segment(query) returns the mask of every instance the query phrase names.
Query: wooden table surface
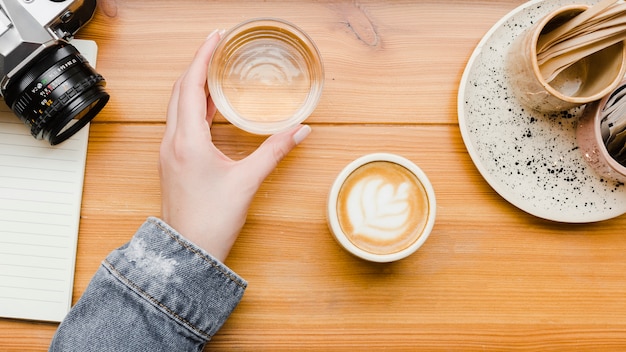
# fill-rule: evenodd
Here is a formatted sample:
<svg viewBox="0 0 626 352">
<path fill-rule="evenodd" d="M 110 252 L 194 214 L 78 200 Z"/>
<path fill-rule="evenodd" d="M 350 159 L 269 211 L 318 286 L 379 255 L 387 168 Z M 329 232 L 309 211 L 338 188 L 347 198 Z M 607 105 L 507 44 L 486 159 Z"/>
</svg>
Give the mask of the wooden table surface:
<svg viewBox="0 0 626 352">
<path fill-rule="evenodd" d="M 469 157 L 459 130 L 456 102 L 461 75 L 475 46 L 494 23 L 525 1 L 520 0 L 446 1 L 282 1 L 118 0 L 116 5 L 100 10 L 78 37 L 95 40 L 99 46 L 97 69 L 107 80 L 111 101 L 91 126 L 82 209 L 73 302 L 79 298 L 102 259 L 112 250 L 126 242 L 149 215 L 159 215 L 160 200 L 157 158 L 171 86 L 206 36 L 215 28 L 228 28 L 251 17 L 276 16 L 297 24 L 313 38 L 322 54 L 326 72 L 324 91 L 319 106 L 307 122 L 314 128 L 309 138 L 291 153 L 267 179 L 252 204 L 246 225 L 226 264 L 250 282 L 240 306 L 206 349 L 218 351 L 249 350 L 257 351 L 460 350 L 589 350 L 626 348 L 626 216 L 591 224 L 562 224 L 534 217 L 509 204 L 486 183 Z M 348 163 L 362 154 L 380 151 L 396 153 L 411 159 L 429 175 L 437 195 L 437 221 L 430 238 L 420 250 L 405 260 L 388 264 L 374 264 L 352 257 L 335 243 L 326 227 L 325 200 L 334 177 Z M 0 319 L 0 351 L 46 350 L 57 325 Z M 264 138 L 239 131 L 219 116 L 213 128 L 216 144 L 236 160 L 250 153 Z"/>
</svg>

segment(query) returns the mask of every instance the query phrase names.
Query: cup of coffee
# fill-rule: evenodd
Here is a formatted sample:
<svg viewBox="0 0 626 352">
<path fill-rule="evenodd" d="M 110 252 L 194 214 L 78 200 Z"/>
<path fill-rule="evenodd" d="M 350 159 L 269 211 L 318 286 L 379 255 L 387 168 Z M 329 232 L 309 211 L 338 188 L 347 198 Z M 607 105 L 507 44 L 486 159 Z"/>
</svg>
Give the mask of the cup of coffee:
<svg viewBox="0 0 626 352">
<path fill-rule="evenodd" d="M 524 31 L 512 44 L 508 52 L 506 64 L 512 89 L 522 104 L 528 107 L 541 112 L 554 112 L 563 111 L 595 101 L 599 100 L 615 88 L 623 78 L 626 71 L 626 45 L 621 41 L 580 59 L 569 66 L 565 65 L 566 69 L 548 70 L 538 62 L 538 52 L 541 48 L 542 38 L 546 38 L 562 24 L 574 18 L 589 8 L 589 5 L 567 5 L 553 11 L 541 19 L 535 24 Z"/>
<path fill-rule="evenodd" d="M 211 96 L 219 112 L 234 125 L 250 133 L 266 135 L 277 133 L 294 127 L 306 119 L 315 109 L 321 96 L 324 80 L 324 70 L 321 56 L 313 40 L 302 30 L 293 24 L 280 19 L 270 18 L 260 18 L 246 21 L 236 26 L 224 34 L 217 46 L 210 61 L 208 73 L 208 84 Z"/>
<path fill-rule="evenodd" d="M 338 243 L 350 253 L 365 260 L 376 262 L 391 262 L 405 258 L 421 247 L 428 237 L 434 225 L 436 213 L 436 202 L 434 190 L 425 173 L 411 161 L 398 155 L 385 153 L 376 153 L 363 156 L 348 164 L 338 175 L 329 192 L 327 208 L 327 220 L 330 231 Z"/>
</svg>

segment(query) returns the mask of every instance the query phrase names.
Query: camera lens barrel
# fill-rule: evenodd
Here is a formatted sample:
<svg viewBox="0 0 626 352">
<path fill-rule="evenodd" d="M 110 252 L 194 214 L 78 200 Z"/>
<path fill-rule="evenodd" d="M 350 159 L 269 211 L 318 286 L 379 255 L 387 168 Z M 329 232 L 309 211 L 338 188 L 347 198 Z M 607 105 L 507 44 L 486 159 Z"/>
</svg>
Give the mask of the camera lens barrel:
<svg viewBox="0 0 626 352">
<path fill-rule="evenodd" d="M 59 42 L 38 55 L 31 65 L 10 80 L 3 93 L 6 103 L 21 120 L 31 129 L 31 133 L 35 138 L 47 140 L 50 144 L 54 145 L 62 142 L 77 132 L 96 116 L 109 100 L 109 95 L 104 89 L 106 83 L 103 77 L 94 70 L 75 47 L 65 42 Z"/>
</svg>

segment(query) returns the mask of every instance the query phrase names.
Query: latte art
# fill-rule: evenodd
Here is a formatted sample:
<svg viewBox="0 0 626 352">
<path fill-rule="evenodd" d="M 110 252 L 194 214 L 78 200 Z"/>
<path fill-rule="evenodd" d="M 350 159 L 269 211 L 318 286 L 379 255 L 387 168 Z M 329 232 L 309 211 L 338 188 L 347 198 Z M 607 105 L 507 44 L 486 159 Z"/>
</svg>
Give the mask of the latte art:
<svg viewBox="0 0 626 352">
<path fill-rule="evenodd" d="M 351 191 L 347 199 L 348 218 L 353 228 L 353 235 L 358 236 L 364 236 L 379 240 L 392 240 L 400 236 L 406 231 L 410 214 L 409 195 L 409 183 L 402 183 L 397 188 L 392 184 L 388 184 L 383 178 L 374 177 L 360 181 Z"/>
<path fill-rule="evenodd" d="M 424 188 L 415 175 L 402 166 L 391 162 L 377 161 L 362 165 L 348 176 L 340 190 L 337 200 L 337 213 L 340 226 L 350 241 L 363 250 L 377 254 L 386 254 L 398 252 L 408 247 L 419 238 L 426 225 L 429 213 L 428 204 L 428 197 Z"/>
</svg>

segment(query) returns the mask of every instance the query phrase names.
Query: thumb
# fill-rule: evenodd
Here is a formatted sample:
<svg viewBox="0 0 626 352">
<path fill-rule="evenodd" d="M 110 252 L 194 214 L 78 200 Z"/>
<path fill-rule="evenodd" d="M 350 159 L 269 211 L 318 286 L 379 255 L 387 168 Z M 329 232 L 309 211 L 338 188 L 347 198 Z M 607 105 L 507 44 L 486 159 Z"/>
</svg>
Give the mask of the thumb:
<svg viewBox="0 0 626 352">
<path fill-rule="evenodd" d="M 259 178 L 259 184 L 275 169 L 278 164 L 286 155 L 309 135 L 311 131 L 311 127 L 307 125 L 301 125 L 287 131 L 273 135 L 266 139 L 264 143 L 245 159 L 246 170 L 249 175 L 257 175 Z"/>
</svg>

